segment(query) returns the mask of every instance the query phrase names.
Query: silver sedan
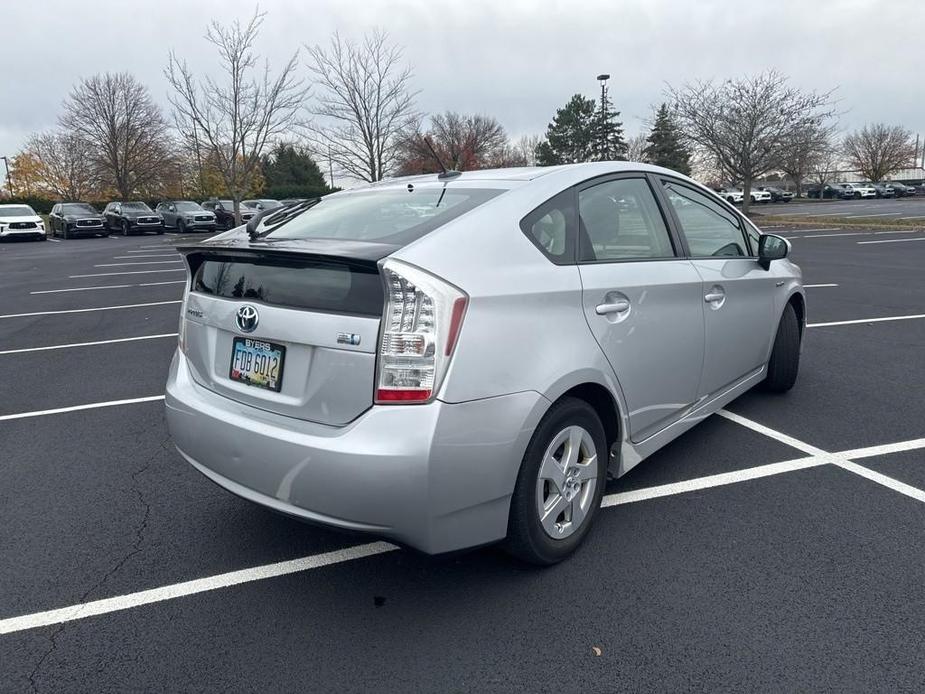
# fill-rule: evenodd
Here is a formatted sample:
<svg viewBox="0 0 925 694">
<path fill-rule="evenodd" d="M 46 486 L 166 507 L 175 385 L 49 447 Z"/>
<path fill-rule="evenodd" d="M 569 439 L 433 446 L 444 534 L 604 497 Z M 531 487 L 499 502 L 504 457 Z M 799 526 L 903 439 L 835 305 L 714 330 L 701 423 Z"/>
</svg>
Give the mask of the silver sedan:
<svg viewBox="0 0 925 694">
<path fill-rule="evenodd" d="M 800 269 L 788 259 L 788 241 L 762 233 L 733 206 L 694 181 L 669 170 L 635 163 L 604 162 L 556 167 L 477 171 L 395 179 L 279 209 L 256 223 L 180 249 L 190 268 L 177 350 L 169 375 L 166 403 L 170 432 L 184 458 L 208 478 L 245 499 L 314 523 L 372 533 L 432 554 L 501 541 L 515 556 L 542 565 L 567 558 L 585 538 L 599 509 L 608 473 L 618 477 L 752 386 L 785 392 L 796 382 L 806 310 Z"/>
</svg>

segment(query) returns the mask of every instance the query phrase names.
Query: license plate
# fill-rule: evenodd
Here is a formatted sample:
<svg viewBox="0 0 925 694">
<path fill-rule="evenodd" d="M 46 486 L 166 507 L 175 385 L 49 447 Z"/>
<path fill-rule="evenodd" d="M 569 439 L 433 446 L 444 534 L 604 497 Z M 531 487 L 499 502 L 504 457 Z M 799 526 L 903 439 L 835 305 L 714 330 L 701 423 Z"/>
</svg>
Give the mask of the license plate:
<svg viewBox="0 0 925 694">
<path fill-rule="evenodd" d="M 235 381 L 280 393 L 286 346 L 266 341 L 252 338 L 234 337 L 229 378 Z"/>
</svg>

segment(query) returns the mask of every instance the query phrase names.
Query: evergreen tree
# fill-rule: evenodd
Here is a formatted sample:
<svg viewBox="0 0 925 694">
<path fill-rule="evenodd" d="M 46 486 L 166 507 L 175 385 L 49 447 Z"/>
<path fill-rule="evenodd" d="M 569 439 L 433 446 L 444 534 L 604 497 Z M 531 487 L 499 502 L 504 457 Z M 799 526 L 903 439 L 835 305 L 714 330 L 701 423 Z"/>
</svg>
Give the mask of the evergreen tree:
<svg viewBox="0 0 925 694">
<path fill-rule="evenodd" d="M 265 181 L 264 194 L 270 197 L 282 198 L 295 197 L 313 197 L 329 193 L 330 189 L 320 168 L 307 149 L 288 143 L 278 143 L 270 154 L 262 159 L 262 168 Z"/>
<path fill-rule="evenodd" d="M 667 105 L 663 103 L 657 111 L 651 132 L 647 139 L 648 144 L 644 150 L 645 158 L 649 163 L 668 168 L 686 175 L 690 175 L 690 153 L 684 141 L 682 132 L 672 116 Z"/>
<path fill-rule="evenodd" d="M 598 114 L 596 112 L 596 102 L 576 93 L 563 108 L 558 109 L 553 120 L 548 126 L 545 140 L 537 146 L 536 154 L 538 164 L 544 166 L 592 161 L 594 153 L 594 141 L 597 135 Z"/>
<path fill-rule="evenodd" d="M 591 160 L 600 161 L 625 160 L 627 152 L 627 144 L 624 139 L 623 134 L 622 122 L 616 119 L 620 116 L 620 111 L 614 111 L 609 96 L 605 94 L 603 101 L 597 110 L 594 126 L 594 134 L 591 145 L 592 153 Z"/>
</svg>

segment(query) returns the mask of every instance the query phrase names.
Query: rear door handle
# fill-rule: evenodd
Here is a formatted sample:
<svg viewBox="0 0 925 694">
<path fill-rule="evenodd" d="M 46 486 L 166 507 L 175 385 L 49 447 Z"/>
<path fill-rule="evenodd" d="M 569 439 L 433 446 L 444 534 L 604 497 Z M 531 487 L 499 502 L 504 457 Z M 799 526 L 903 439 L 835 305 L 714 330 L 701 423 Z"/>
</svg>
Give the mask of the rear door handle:
<svg viewBox="0 0 925 694">
<path fill-rule="evenodd" d="M 626 300 L 618 300 L 611 303 L 603 303 L 595 307 L 597 315 L 604 315 L 612 313 L 622 313 L 629 310 L 631 304 Z"/>
</svg>

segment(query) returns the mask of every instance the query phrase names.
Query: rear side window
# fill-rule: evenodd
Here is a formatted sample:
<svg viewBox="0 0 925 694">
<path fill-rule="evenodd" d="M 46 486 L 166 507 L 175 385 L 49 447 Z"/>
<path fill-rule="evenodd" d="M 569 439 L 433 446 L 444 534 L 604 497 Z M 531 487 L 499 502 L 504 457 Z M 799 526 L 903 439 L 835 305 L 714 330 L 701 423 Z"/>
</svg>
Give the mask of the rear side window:
<svg viewBox="0 0 925 694">
<path fill-rule="evenodd" d="M 579 191 L 579 258 L 586 262 L 675 257 L 674 251 L 668 230 L 648 183 L 642 178 L 622 178 L 601 183 Z"/>
<path fill-rule="evenodd" d="M 324 198 L 317 204 L 269 234 L 268 239 L 312 239 L 319 238 L 374 242 L 402 245 L 412 242 L 502 193 L 504 189 L 479 189 L 455 187 L 450 183 L 445 186 L 409 186 L 409 188 L 366 191 Z"/>
<path fill-rule="evenodd" d="M 750 252 L 741 224 L 735 213 L 728 209 L 720 202 L 688 186 L 668 180 L 663 180 L 666 194 L 680 223 L 681 231 L 687 242 L 691 257 L 708 257 L 749 256 Z"/>
<path fill-rule="evenodd" d="M 380 277 L 374 266 L 336 262 L 290 259 L 206 259 L 200 262 L 194 273 L 193 291 L 200 293 L 229 299 L 250 300 L 272 305 L 318 311 L 375 316 L 380 316 L 383 309 L 383 295 Z M 191 259 L 191 265 L 195 266 L 197 259 Z"/>
<path fill-rule="evenodd" d="M 555 264 L 568 264 L 574 262 L 575 254 L 573 229 L 575 220 L 574 195 L 572 191 L 564 191 L 541 205 L 525 217 L 520 224 L 522 231 L 545 256 Z"/>
</svg>

